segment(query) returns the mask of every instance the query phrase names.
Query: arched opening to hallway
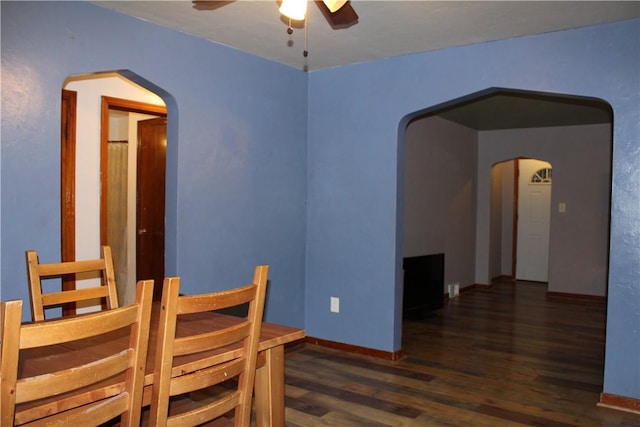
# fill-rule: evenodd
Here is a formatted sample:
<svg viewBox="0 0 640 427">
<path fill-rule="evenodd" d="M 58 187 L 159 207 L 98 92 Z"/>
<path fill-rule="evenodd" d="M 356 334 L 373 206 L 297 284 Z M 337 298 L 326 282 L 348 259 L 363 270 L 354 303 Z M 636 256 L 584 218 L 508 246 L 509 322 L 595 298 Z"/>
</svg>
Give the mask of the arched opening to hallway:
<svg viewBox="0 0 640 427">
<path fill-rule="evenodd" d="M 63 96 L 63 139 L 61 152 L 62 188 L 62 260 L 96 258 L 100 245 L 112 246 L 120 304 L 131 303 L 140 271 L 147 271 L 139 265 L 138 258 L 146 259 L 150 257 L 138 257 L 141 233 L 147 226 L 140 226 L 141 207 L 138 187 L 146 182 L 144 194 L 150 194 L 149 189 L 156 189 L 160 193 L 152 196 L 153 200 L 161 200 L 163 208 L 143 209 L 158 215 L 157 223 L 162 224 L 162 245 L 153 245 L 161 249 L 155 257 L 162 262 L 153 262 L 164 270 L 164 226 L 166 221 L 170 235 L 174 235 L 173 220 L 165 221 L 165 191 L 166 171 L 175 169 L 174 155 L 170 155 L 167 169 L 164 162 L 158 172 L 152 174 L 146 164 L 141 166 L 141 145 L 141 131 L 152 120 L 162 119 L 164 129 L 157 145 L 162 154 L 162 160 L 166 159 L 167 143 L 166 124 L 167 120 L 167 99 L 173 105 L 171 96 L 135 74 L 124 71 L 69 76 L 62 85 L 64 93 L 73 95 L 75 103 L 67 104 Z M 96 308 L 90 305 L 78 308 L 80 312 L 90 311 Z M 175 199 L 172 190 L 167 193 L 169 200 Z M 66 287 L 75 287 L 76 283 L 65 283 Z"/>
<path fill-rule="evenodd" d="M 604 298 L 607 293 L 609 230 L 609 204 L 611 189 L 612 114 L 610 106 L 603 101 L 560 94 L 539 93 L 493 88 L 412 114 L 401 141 L 404 146 L 403 170 L 398 176 L 404 176 L 403 192 L 398 201 L 399 220 L 403 220 L 402 253 L 398 258 L 444 253 L 444 274 L 439 289 L 445 300 L 449 284 L 457 283 L 463 292 L 473 287 L 490 285 L 493 279 L 515 276 L 512 265 L 514 218 L 497 208 L 492 175 L 493 166 L 503 160 L 518 158 L 536 158 L 548 160 L 560 173 L 555 176 L 551 202 L 548 292 L 555 294 Z"/>
</svg>

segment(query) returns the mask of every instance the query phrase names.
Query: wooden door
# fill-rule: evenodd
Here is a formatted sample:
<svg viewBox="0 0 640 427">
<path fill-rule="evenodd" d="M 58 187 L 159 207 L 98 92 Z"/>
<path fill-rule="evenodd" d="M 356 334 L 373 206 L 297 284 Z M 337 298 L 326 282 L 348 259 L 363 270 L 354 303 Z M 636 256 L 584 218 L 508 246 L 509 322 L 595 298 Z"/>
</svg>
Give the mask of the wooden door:
<svg viewBox="0 0 640 427">
<path fill-rule="evenodd" d="M 519 161 L 518 223 L 516 280 L 548 282 L 548 275 L 549 242 L 550 224 L 551 178 L 551 165 L 546 162 L 536 160 L 524 159 Z"/>
<path fill-rule="evenodd" d="M 162 283 L 164 278 L 165 228 L 165 186 L 166 142 L 166 117 L 161 117 L 138 122 L 137 175 L 137 223 L 136 280 L 154 279 L 155 283 L 154 290 L 154 299 L 159 300 L 162 292 Z"/>
</svg>

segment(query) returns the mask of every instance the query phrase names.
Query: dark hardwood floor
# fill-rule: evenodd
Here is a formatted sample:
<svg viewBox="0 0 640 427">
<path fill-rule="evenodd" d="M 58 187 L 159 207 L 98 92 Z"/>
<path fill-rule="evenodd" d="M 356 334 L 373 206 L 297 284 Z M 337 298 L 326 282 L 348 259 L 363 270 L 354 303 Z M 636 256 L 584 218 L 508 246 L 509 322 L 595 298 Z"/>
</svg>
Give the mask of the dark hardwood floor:
<svg viewBox="0 0 640 427">
<path fill-rule="evenodd" d="M 403 322 L 403 359 L 394 362 L 342 352 L 308 344 L 297 345 L 286 352 L 286 417 L 288 427 L 344 426 L 640 426 L 640 415 L 596 406 L 602 389 L 606 311 L 606 305 L 600 301 L 546 296 L 546 284 L 524 282 L 499 282 L 490 288 L 471 290 L 448 302 L 445 307 L 420 321 Z"/>
</svg>

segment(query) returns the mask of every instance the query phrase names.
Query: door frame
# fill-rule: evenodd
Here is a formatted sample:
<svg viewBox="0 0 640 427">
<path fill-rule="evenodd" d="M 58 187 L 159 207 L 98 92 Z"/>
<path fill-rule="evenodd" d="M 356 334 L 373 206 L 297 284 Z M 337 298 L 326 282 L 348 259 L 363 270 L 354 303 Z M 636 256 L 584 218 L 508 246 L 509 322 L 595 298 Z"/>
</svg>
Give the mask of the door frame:
<svg viewBox="0 0 640 427">
<path fill-rule="evenodd" d="M 63 89 L 61 95 L 61 196 L 61 262 L 74 261 L 76 248 L 75 241 L 75 204 L 76 148 L 77 92 Z M 61 290 L 72 290 L 76 288 L 75 275 L 68 275 L 61 278 Z M 75 301 L 62 305 L 62 312 L 63 316 L 75 315 L 76 311 Z"/>
<path fill-rule="evenodd" d="M 100 202 L 100 241 L 102 246 L 108 243 L 107 235 L 108 217 L 107 209 L 108 169 L 108 157 L 107 153 L 108 147 L 109 117 L 109 110 L 115 110 L 167 117 L 167 107 L 124 99 L 106 96 L 102 96 L 101 113 L 100 162 L 101 189 Z"/>
<path fill-rule="evenodd" d="M 513 158 L 513 168 L 514 172 L 513 190 L 512 225 L 512 247 L 511 270 L 511 278 L 515 283 L 516 277 L 517 255 L 518 233 L 518 222 L 519 188 L 520 161 L 523 157 Z"/>
<path fill-rule="evenodd" d="M 76 233 L 75 226 L 76 220 L 75 201 L 77 160 L 76 155 L 76 120 L 77 92 L 63 89 L 61 96 L 61 188 L 60 192 L 61 202 L 61 261 L 75 261 L 76 241 Z M 100 128 L 100 174 L 101 178 L 100 213 L 100 245 L 107 244 L 107 152 L 109 117 L 109 109 L 148 114 L 167 117 L 167 107 L 112 97 L 102 96 Z M 62 281 L 62 290 L 72 290 L 77 287 L 74 278 L 68 278 Z M 74 304 L 63 307 L 63 315 L 72 315 L 76 313 Z"/>
<path fill-rule="evenodd" d="M 102 96 L 101 113 L 100 156 L 100 186 L 101 190 L 100 199 L 100 245 L 108 245 L 108 155 L 108 144 L 110 115 L 109 110 L 116 110 L 131 113 L 136 113 L 148 115 L 152 115 L 158 117 L 167 118 L 167 111 L 165 106 L 158 105 L 125 99 L 106 96 Z M 138 249 L 136 248 L 135 259 L 138 260 Z M 136 224 L 138 214 L 136 212 Z M 132 141 L 137 144 L 139 141 Z"/>
</svg>

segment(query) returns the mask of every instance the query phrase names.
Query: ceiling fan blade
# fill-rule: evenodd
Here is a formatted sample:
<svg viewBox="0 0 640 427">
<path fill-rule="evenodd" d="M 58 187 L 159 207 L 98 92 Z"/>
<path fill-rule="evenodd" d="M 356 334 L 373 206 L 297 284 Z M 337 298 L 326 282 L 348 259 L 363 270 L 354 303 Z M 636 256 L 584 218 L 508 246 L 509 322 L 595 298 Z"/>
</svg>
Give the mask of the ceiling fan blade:
<svg viewBox="0 0 640 427">
<path fill-rule="evenodd" d="M 335 12 L 342 7 L 343 7 L 348 0 L 322 0 L 323 2 L 327 7 L 331 13 Z"/>
<path fill-rule="evenodd" d="M 222 1 L 224 0 L 195 0 L 192 1 L 194 9 L 201 10 L 214 10 L 231 3 L 236 0 Z"/>
<path fill-rule="evenodd" d="M 328 22 L 333 29 L 342 29 L 350 27 L 358 23 L 359 17 L 351 5 L 350 0 L 334 13 L 331 13 L 324 1 L 315 1 L 316 5 L 318 6 Z"/>
</svg>

